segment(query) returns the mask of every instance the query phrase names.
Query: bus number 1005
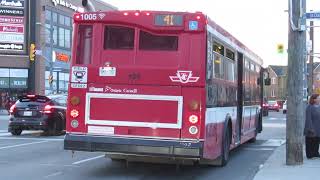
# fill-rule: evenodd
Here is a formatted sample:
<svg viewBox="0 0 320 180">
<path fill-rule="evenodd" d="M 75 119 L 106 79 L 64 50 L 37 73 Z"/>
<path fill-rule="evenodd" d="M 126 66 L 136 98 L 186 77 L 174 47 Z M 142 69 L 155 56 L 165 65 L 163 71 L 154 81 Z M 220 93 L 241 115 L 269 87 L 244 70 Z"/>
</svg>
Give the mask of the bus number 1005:
<svg viewBox="0 0 320 180">
<path fill-rule="evenodd" d="M 97 18 L 97 14 L 81 14 L 80 16 L 82 20 L 96 20 Z"/>
</svg>

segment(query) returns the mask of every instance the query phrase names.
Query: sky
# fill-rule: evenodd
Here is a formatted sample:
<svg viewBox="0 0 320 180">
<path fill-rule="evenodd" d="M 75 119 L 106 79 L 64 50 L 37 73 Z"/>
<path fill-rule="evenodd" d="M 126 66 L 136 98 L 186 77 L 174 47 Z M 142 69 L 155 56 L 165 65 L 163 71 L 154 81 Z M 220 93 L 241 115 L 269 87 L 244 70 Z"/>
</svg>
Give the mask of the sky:
<svg viewBox="0 0 320 180">
<path fill-rule="evenodd" d="M 152 10 L 175 11 L 186 11 L 191 12 L 200 11 L 208 15 L 211 19 L 217 23 L 257 54 L 264 60 L 264 66 L 273 65 L 287 65 L 287 55 L 286 50 L 288 46 L 288 11 L 288 0 L 103 0 L 106 2 L 117 7 L 120 10 Z M 307 4 L 307 12 L 311 10 L 316 11 L 320 11 L 320 0 L 306 0 Z M 314 43 L 315 47 L 314 51 L 320 53 L 320 27 L 316 27 L 314 36 L 319 42 Z M 285 53 L 281 54 L 277 53 L 277 44 L 284 44 Z M 315 21 L 315 25 L 320 25 L 320 19 Z M 320 61 L 320 58 L 315 58 L 314 61 Z"/>
</svg>

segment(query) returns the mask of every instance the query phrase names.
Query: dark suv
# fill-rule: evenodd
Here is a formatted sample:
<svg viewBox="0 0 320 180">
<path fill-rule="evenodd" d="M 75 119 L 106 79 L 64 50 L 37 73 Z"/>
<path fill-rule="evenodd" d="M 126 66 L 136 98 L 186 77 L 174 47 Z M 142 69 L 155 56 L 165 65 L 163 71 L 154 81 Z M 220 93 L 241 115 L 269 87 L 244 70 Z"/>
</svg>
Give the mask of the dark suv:
<svg viewBox="0 0 320 180">
<path fill-rule="evenodd" d="M 10 115 L 9 126 L 8 131 L 13 135 L 20 135 L 23 130 L 43 130 L 47 133 L 52 134 L 56 134 L 63 131 L 65 128 L 66 105 L 67 97 L 66 95 L 54 95 L 50 96 L 32 95 L 27 95 L 19 97 L 19 98 L 14 105 L 11 106 L 10 111 Z"/>
</svg>

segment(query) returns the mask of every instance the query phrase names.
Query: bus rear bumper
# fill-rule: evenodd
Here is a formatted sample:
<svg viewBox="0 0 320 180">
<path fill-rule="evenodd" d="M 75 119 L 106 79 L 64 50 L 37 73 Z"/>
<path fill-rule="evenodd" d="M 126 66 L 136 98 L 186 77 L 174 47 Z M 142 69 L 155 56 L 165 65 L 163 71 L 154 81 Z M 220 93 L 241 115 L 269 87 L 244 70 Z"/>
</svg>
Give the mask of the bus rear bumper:
<svg viewBox="0 0 320 180">
<path fill-rule="evenodd" d="M 116 137 L 85 135 L 79 135 L 66 133 L 64 141 L 64 149 L 67 150 L 83 151 L 87 151 L 94 152 L 92 151 L 108 152 L 143 155 L 160 156 L 168 156 L 177 157 L 181 156 L 189 158 L 198 158 L 202 156 L 203 142 L 199 141 L 187 141 L 154 139 L 132 138 Z"/>
</svg>

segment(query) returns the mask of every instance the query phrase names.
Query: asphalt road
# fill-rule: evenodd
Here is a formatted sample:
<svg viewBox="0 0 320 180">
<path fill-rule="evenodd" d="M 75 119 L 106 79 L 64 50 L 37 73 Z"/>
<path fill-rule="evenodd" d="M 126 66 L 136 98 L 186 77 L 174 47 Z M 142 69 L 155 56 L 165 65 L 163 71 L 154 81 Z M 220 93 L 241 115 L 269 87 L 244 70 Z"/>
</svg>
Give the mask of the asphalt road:
<svg viewBox="0 0 320 180">
<path fill-rule="evenodd" d="M 120 180 L 124 179 L 128 180 L 171 179 L 177 180 L 202 179 L 244 180 L 252 179 L 258 170 L 277 147 L 284 143 L 285 135 L 285 116 L 281 113 L 275 113 L 271 112 L 269 116 L 264 118 L 264 128 L 263 133 L 258 135 L 256 142 L 251 144 L 245 144 L 231 152 L 231 158 L 227 166 L 223 167 L 214 167 L 183 165 L 178 167 L 174 165 L 130 162 L 127 164 L 121 161 L 113 161 L 104 157 L 103 153 L 76 152 L 72 157 L 72 152 L 63 150 L 63 136 L 41 136 L 41 132 L 24 132 L 21 136 L 17 137 L 11 136 L 9 133 L 2 131 L 7 129 L 7 124 L 8 116 L 0 116 L 0 179 L 11 180 L 18 180 L 22 179 L 26 180 L 51 179 L 86 180 L 115 179 Z"/>
</svg>

